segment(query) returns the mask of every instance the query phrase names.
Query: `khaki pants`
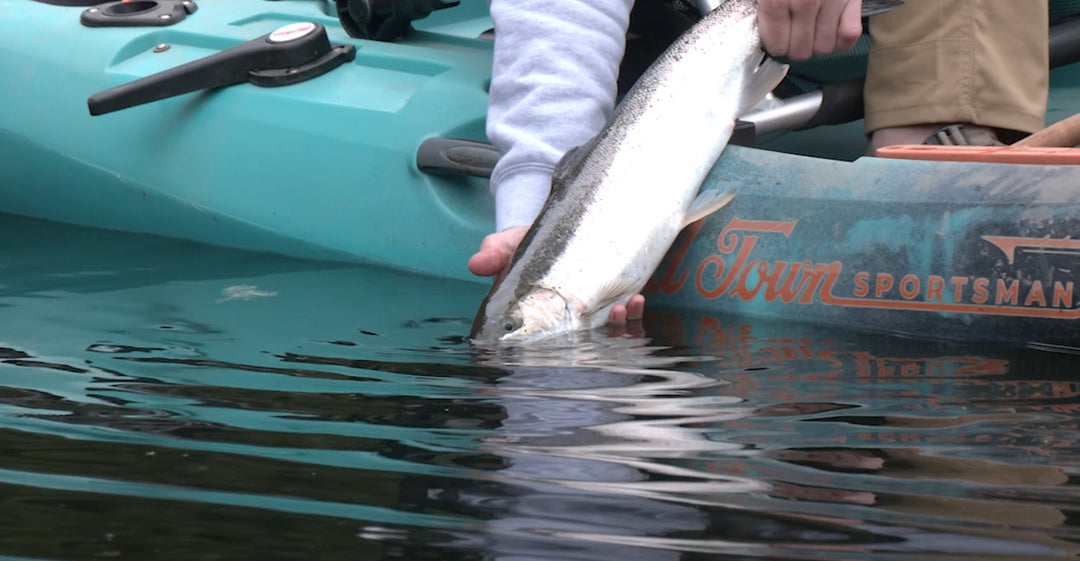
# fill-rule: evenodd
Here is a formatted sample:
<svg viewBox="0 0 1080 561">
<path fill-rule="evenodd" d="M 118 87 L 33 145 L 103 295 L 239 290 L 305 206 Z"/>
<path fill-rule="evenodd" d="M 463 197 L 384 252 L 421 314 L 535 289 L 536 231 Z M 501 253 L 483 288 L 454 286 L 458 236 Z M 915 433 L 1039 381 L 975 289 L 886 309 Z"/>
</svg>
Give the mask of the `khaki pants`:
<svg viewBox="0 0 1080 561">
<path fill-rule="evenodd" d="M 906 0 L 904 5 L 891 12 L 870 18 L 871 47 L 865 91 L 866 128 L 868 132 L 888 127 L 937 123 L 965 123 L 1026 132 L 1043 129 L 1048 91 L 1048 0 Z"/>
</svg>

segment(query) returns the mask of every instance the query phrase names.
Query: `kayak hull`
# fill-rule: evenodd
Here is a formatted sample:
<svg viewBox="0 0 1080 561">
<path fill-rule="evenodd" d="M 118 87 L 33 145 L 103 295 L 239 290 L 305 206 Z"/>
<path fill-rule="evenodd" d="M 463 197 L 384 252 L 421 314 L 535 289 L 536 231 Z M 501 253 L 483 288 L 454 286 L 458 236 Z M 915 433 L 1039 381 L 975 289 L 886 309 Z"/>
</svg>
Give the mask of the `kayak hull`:
<svg viewBox="0 0 1080 561">
<path fill-rule="evenodd" d="M 994 341 L 1069 347 L 1080 344 L 1080 192 L 1066 186 L 1080 186 L 1080 167 L 901 161 L 867 158 L 848 163 L 775 153 L 765 156 L 759 151 L 732 146 L 708 182 L 737 186 L 739 194 L 722 214 L 691 226 L 677 242 L 647 288 L 652 301 L 666 305 L 734 312 L 933 338 Z"/>
<path fill-rule="evenodd" d="M 416 151 L 424 140 L 439 137 L 483 141 L 492 43 L 479 35 L 492 25 L 483 0 L 470 0 L 416 23 L 417 31 L 395 44 L 346 37 L 324 2 L 269 2 L 253 0 L 208 3 L 176 25 L 160 28 L 88 28 L 78 23 L 81 10 L 19 0 L 0 0 L 0 75 L 7 80 L 0 97 L 0 211 L 73 224 L 159 235 L 305 258 L 369 263 L 441 278 L 472 280 L 464 264 L 492 225 L 492 201 L 485 178 L 424 173 L 416 167 Z M 864 139 L 849 126 L 792 134 L 757 148 L 729 147 L 706 182 L 705 188 L 737 188 L 739 194 L 728 207 L 686 230 L 647 287 L 649 305 L 764 316 L 916 336 L 1080 348 L 1080 166 L 929 162 L 856 158 Z M 86 98 L 100 91 L 204 57 L 302 20 L 323 24 L 334 42 L 355 45 L 357 59 L 310 81 L 275 89 L 246 84 L 188 94 L 91 118 Z M 1054 71 L 1049 120 L 1060 120 L 1080 110 L 1080 70 L 1074 65 Z"/>
</svg>

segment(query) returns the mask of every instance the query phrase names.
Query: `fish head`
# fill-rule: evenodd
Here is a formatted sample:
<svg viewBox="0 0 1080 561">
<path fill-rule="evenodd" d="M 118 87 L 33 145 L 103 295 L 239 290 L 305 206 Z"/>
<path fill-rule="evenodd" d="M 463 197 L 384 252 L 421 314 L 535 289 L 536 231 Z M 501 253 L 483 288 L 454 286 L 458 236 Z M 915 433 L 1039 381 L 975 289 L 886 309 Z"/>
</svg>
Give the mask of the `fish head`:
<svg viewBox="0 0 1080 561">
<path fill-rule="evenodd" d="M 547 288 L 534 288 L 507 306 L 503 312 L 488 318 L 475 337 L 480 340 L 513 343 L 525 343 L 576 330 L 578 323 L 573 303 L 555 291 Z"/>
</svg>

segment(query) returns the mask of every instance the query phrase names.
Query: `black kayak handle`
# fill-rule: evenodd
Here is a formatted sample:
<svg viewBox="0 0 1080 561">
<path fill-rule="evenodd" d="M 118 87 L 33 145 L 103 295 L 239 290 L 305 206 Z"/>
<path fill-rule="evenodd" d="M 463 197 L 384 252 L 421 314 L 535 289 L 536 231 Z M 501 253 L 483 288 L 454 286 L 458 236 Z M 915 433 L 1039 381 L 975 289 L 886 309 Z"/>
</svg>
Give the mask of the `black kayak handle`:
<svg viewBox="0 0 1080 561">
<path fill-rule="evenodd" d="M 356 57 L 353 45 L 330 45 L 324 26 L 318 23 L 302 22 L 287 25 L 273 32 L 217 53 L 89 96 L 88 107 L 91 115 L 99 115 L 203 89 L 216 88 L 246 82 L 261 86 L 284 86 L 319 76 Z"/>
<path fill-rule="evenodd" d="M 468 175 L 485 178 L 490 178 L 492 171 L 500 156 L 499 152 L 492 144 L 470 140 L 435 137 L 424 140 L 417 151 L 416 162 L 419 169 L 427 173 Z"/>
</svg>

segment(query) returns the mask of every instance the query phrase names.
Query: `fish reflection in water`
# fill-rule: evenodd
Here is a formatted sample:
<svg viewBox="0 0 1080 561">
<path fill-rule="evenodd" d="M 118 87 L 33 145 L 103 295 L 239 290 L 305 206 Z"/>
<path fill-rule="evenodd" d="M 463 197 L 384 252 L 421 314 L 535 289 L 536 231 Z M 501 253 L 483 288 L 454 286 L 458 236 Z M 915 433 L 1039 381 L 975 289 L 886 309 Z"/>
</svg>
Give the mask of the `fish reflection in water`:
<svg viewBox="0 0 1080 561">
<path fill-rule="evenodd" d="M 664 463 L 662 459 L 691 456 L 712 448 L 737 448 L 723 443 L 711 443 L 699 432 L 680 423 L 709 422 L 731 415 L 723 410 L 740 402 L 723 396 L 678 397 L 693 390 L 707 388 L 722 382 L 695 373 L 662 368 L 694 361 L 701 357 L 664 357 L 638 340 L 614 339 L 552 351 L 522 352 L 500 362 L 509 372 L 491 388 L 506 413 L 497 436 L 485 438 L 486 449 L 508 460 L 508 465 L 492 477 L 523 490 L 502 501 L 505 513 L 489 522 L 491 548 L 501 553 L 529 558 L 550 558 L 529 546 L 527 536 L 545 535 L 555 538 L 592 541 L 592 536 L 652 536 L 706 528 L 709 520 L 694 507 L 670 499 L 682 493 L 673 487 L 688 483 L 702 494 L 744 491 L 759 486 L 756 482 L 742 478 L 703 473 Z M 679 559 L 678 551 L 659 551 L 611 539 L 608 554 L 629 559 Z"/>
<path fill-rule="evenodd" d="M 916 553 L 1024 559 L 1052 558 L 1080 553 L 1066 514 L 1078 499 L 1065 468 L 1075 466 L 1075 418 L 1054 412 L 1036 387 L 1064 396 L 1066 414 L 1073 411 L 1076 383 L 1013 379 L 1008 359 L 934 353 L 935 345 L 912 356 L 892 356 L 829 340 L 757 337 L 743 326 L 715 338 L 711 356 L 687 356 L 634 339 L 616 339 L 562 353 L 515 356 L 492 390 L 506 413 L 497 436 L 485 438 L 485 449 L 509 461 L 493 478 L 529 489 L 504 502 L 507 512 L 490 523 L 495 535 L 524 531 L 630 548 L 611 557 L 678 558 L 677 551 L 754 557 L 863 559 L 865 555 Z M 1056 431 L 1067 439 L 1054 444 Z M 1065 416 L 1072 424 L 1054 424 Z"/>
</svg>

